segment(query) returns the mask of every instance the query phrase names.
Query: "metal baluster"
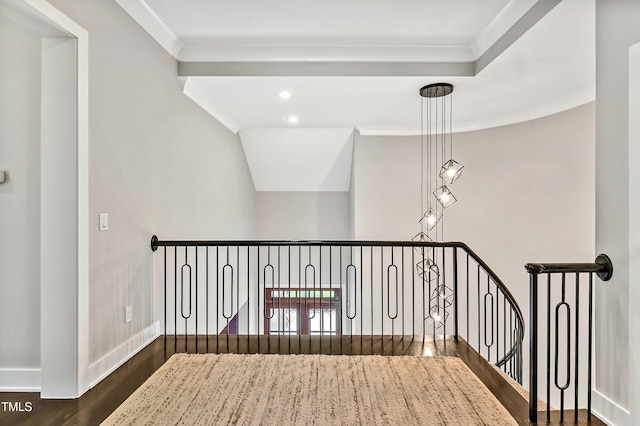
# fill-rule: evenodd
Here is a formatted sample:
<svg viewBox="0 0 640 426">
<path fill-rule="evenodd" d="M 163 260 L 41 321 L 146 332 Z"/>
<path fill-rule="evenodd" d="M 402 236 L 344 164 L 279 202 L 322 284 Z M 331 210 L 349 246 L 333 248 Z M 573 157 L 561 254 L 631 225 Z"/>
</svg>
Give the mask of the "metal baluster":
<svg viewBox="0 0 640 426">
<path fill-rule="evenodd" d="M 551 372 L 551 289 L 552 291 L 551 282 L 551 274 L 547 274 L 547 386 L 546 403 L 547 405 L 546 410 L 547 422 L 550 422 L 550 407 L 551 399 L 550 401 Z"/>
<path fill-rule="evenodd" d="M 436 289 L 437 293 L 437 298 L 438 304 L 442 303 L 443 311 L 444 311 L 442 319 L 443 329 L 443 336 L 447 336 L 446 328 L 447 320 L 446 322 L 447 316 L 447 310 L 446 299 L 440 296 L 441 289 L 446 291 L 445 286 L 447 285 L 446 276 L 446 262 L 445 260 L 446 248 L 442 246 L 442 265 L 441 272 L 442 280 L 439 284 L 443 287 L 438 286 Z"/>
<path fill-rule="evenodd" d="M 398 269 L 394 262 L 393 248 L 392 247 L 391 264 L 387 268 L 387 317 L 392 320 L 391 324 L 392 330 L 392 338 L 394 335 L 394 320 L 397 319 L 399 310 L 398 305 Z M 391 313 L 391 271 L 392 267 L 395 272 L 395 307 L 393 316 Z"/>
<path fill-rule="evenodd" d="M 401 263 L 402 275 L 401 273 L 402 279 L 402 304 L 401 302 L 402 310 L 402 337 L 404 342 L 405 330 L 405 313 L 406 309 L 405 296 L 405 248 L 401 248 Z M 413 252 L 413 249 L 410 250 Z"/>
<path fill-rule="evenodd" d="M 587 405 L 587 411 L 588 419 L 591 420 L 591 400 L 592 378 L 592 352 L 593 344 L 592 340 L 593 330 L 593 273 L 589 273 L 589 290 L 588 313 L 588 360 L 587 391 L 587 396 L 588 400 Z"/>
<path fill-rule="evenodd" d="M 515 369 L 513 363 L 514 357 L 511 357 L 511 359 L 509 359 L 509 374 L 512 378 L 517 380 L 515 376 L 516 376 Z M 513 308 L 512 308 L 510 309 L 509 310 L 509 325 L 512 326 L 514 325 L 513 320 Z M 509 347 L 513 349 L 513 333 L 509 333 Z"/>
<path fill-rule="evenodd" d="M 487 275 L 487 292 L 484 297 L 484 343 L 487 348 L 487 359 L 490 363 L 491 359 L 491 349 L 494 343 L 493 326 L 493 318 L 494 302 L 493 295 L 490 290 L 490 277 L 491 276 Z M 488 313 L 491 320 L 491 324 L 489 326 L 487 323 L 487 315 Z M 487 331 L 491 331 L 491 338 L 490 343 L 487 335 Z M 488 296 L 491 306 L 490 311 L 487 307 L 488 305 L 487 300 Z"/>
<path fill-rule="evenodd" d="M 306 316 L 306 294 L 305 298 L 304 307 L 301 303 L 300 292 L 302 284 L 302 264 L 301 260 L 302 254 L 302 250 L 301 246 L 298 246 L 298 308 L 302 309 L 303 307 L 305 318 Z M 301 351 L 302 339 L 302 328 L 301 330 L 302 322 L 301 324 L 302 318 L 300 318 L 298 323 L 300 327 L 298 339 L 298 353 L 302 352 Z M 300 317 L 301 313 L 299 311 L 298 316 Z"/>
<path fill-rule="evenodd" d="M 240 316 L 240 269 L 239 265 L 240 259 L 240 247 L 236 245 L 236 281 L 237 285 L 236 298 L 236 314 L 234 317 L 236 320 L 236 349 L 239 354 L 240 351 L 239 349 L 240 345 L 239 322 Z"/>
<path fill-rule="evenodd" d="M 194 247 L 195 251 L 195 352 L 198 353 L 198 247 L 196 246 Z"/>
<path fill-rule="evenodd" d="M 431 272 L 431 268 L 429 268 L 428 277 L 428 292 L 427 296 L 428 300 L 428 314 L 431 318 L 432 312 L 432 287 L 431 285 L 432 281 Z M 432 317 L 431 325 L 432 323 L 432 337 L 436 337 L 436 322 Z M 438 270 L 438 274 L 436 277 L 436 289 L 440 284 L 440 273 Z M 434 256 L 433 261 L 435 265 L 436 253 L 437 248 L 433 247 Z M 436 297 L 436 303 L 439 303 L 439 301 Z"/>
<path fill-rule="evenodd" d="M 177 293 L 177 246 L 174 246 L 174 351 L 178 352 L 177 351 L 177 311 L 178 313 L 177 304 L 178 300 Z"/>
<path fill-rule="evenodd" d="M 412 279 L 412 296 L 411 300 L 412 308 L 412 341 L 414 340 L 415 336 L 415 321 L 416 323 L 415 316 L 415 277 L 416 273 L 413 270 L 415 264 L 415 250 L 411 250 L 412 256 L 411 254 L 412 275 L 411 273 Z"/>
<path fill-rule="evenodd" d="M 423 273 L 421 278 L 422 288 L 422 295 L 421 299 L 422 303 L 422 327 L 423 331 L 422 334 L 423 344 L 426 337 L 426 326 L 427 322 L 426 319 L 426 315 L 430 315 L 430 310 L 428 314 L 426 312 L 425 305 L 427 301 L 430 296 L 430 292 L 427 296 L 425 293 L 426 289 L 425 284 L 425 273 L 430 281 L 430 271 L 423 270 Z M 424 266 L 424 247 L 422 253 L 422 261 Z M 430 306 L 430 300 L 427 305 Z"/>
<path fill-rule="evenodd" d="M 219 283 L 220 279 L 219 260 L 219 246 L 216 246 L 216 336 L 217 334 L 216 342 L 216 352 L 219 353 L 219 343 L 220 337 L 219 318 L 220 314 L 219 310 L 220 306 L 220 298 Z"/>
<path fill-rule="evenodd" d="M 502 358 L 506 357 L 507 354 L 511 347 L 507 348 L 507 340 L 506 335 L 507 328 L 506 301 L 506 297 L 504 293 L 503 294 L 503 347 Z M 503 370 L 506 374 L 507 367 L 506 363 L 504 363 L 503 366 Z"/>
<path fill-rule="evenodd" d="M 458 290 L 458 269 L 457 252 L 457 248 L 452 248 L 453 254 L 453 284 L 453 292 L 454 314 L 454 337 L 456 341 L 458 341 L 459 335 L 459 323 Z"/>
<path fill-rule="evenodd" d="M 566 274 L 562 272 L 562 302 L 556 305 L 555 315 L 556 319 L 555 324 L 555 329 L 556 333 L 555 338 L 555 385 L 560 391 L 560 421 L 564 422 L 564 392 L 568 387 L 570 383 L 570 377 L 571 341 L 570 331 L 571 329 L 571 313 L 570 306 L 565 302 L 566 280 Z M 567 314 L 567 374 L 566 383 L 560 386 L 559 381 L 559 348 L 558 350 L 559 342 L 559 312 L 561 307 L 565 307 Z"/>
<path fill-rule="evenodd" d="M 384 260 L 383 262 L 384 254 L 384 247 L 380 247 L 380 284 L 381 304 L 380 309 L 381 307 L 381 314 L 380 318 L 381 326 L 381 344 L 384 348 Z M 372 306 L 373 308 L 373 303 Z"/>
<path fill-rule="evenodd" d="M 373 246 L 370 249 L 370 271 L 371 277 L 370 281 L 371 309 L 371 331 L 370 336 L 373 337 L 374 333 L 373 329 L 374 325 L 374 308 L 373 310 L 374 304 L 373 297 L 374 293 L 373 288 L 374 275 L 373 260 Z M 370 354 L 373 355 L 373 338 L 370 341 Z"/>
<path fill-rule="evenodd" d="M 576 289 L 575 298 L 575 306 L 576 310 L 575 319 L 576 323 L 575 326 L 576 333 L 575 342 L 575 369 L 574 400 L 574 419 L 577 423 L 578 417 L 578 403 L 579 381 L 578 375 L 579 373 L 579 305 L 579 287 L 580 278 L 579 273 L 575 273 L 575 285 Z"/>
<path fill-rule="evenodd" d="M 251 316 L 250 299 L 251 295 L 250 288 L 250 256 L 251 246 L 247 246 L 247 340 L 247 353 L 250 353 L 250 346 L 251 324 Z"/>
<path fill-rule="evenodd" d="M 333 331 L 331 330 L 332 324 L 332 309 L 334 305 L 333 297 L 332 289 L 333 291 L 332 272 L 332 246 L 329 246 L 329 294 L 328 292 L 330 298 L 329 303 L 329 329 L 330 327 L 329 334 L 329 354 L 332 354 L 333 348 Z M 336 320 L 336 336 L 338 335 L 337 330 L 337 317 Z M 336 316 L 338 313 L 336 308 L 336 310 Z"/>
<path fill-rule="evenodd" d="M 229 351 L 229 336 L 230 332 L 229 327 L 229 321 L 233 314 L 233 284 L 234 286 L 233 277 L 233 268 L 229 262 L 229 248 L 227 245 L 226 250 L 226 263 L 223 267 L 222 272 L 222 314 L 226 321 L 226 346 Z M 231 283 L 230 290 L 231 294 L 230 301 L 230 310 L 229 314 L 227 314 L 225 305 L 226 303 L 225 291 L 226 287 L 226 273 L 228 267 L 231 271 Z"/>
<path fill-rule="evenodd" d="M 260 332 L 261 326 L 263 329 L 263 333 L 267 332 L 264 328 L 265 324 L 264 318 L 260 319 L 260 272 L 259 274 L 260 266 L 260 245 L 255 248 L 257 252 L 256 257 L 256 277 L 257 281 L 256 290 L 256 301 L 257 299 L 256 308 L 256 314 L 255 312 L 257 331 L 257 352 L 261 354 L 260 345 L 260 337 L 262 333 Z"/>
<path fill-rule="evenodd" d="M 478 334 L 477 338 L 478 344 L 477 349 L 479 354 L 481 351 L 482 342 L 481 339 L 481 304 L 480 300 L 481 284 L 481 278 L 480 269 L 481 267 L 478 263 L 477 268 L 477 326 Z"/>
<path fill-rule="evenodd" d="M 281 353 L 281 337 L 282 333 L 281 329 L 280 320 L 282 317 L 281 301 L 282 297 L 277 297 L 278 315 L 278 331 L 277 335 L 278 347 L 278 353 Z M 281 247 L 279 244 L 277 247 L 277 269 L 278 281 L 277 285 L 278 291 L 278 296 L 281 296 Z M 273 293 L 276 287 L 274 282 L 272 292 L 272 301 L 273 299 Z"/>
<path fill-rule="evenodd" d="M 348 319 L 349 312 L 349 291 L 348 266 L 345 270 L 345 281 L 346 283 L 343 287 L 343 277 L 342 273 L 343 269 L 343 247 L 339 245 L 339 287 L 341 290 L 341 294 L 344 294 L 344 298 L 341 297 L 340 304 L 340 354 L 343 354 L 343 337 L 345 333 L 344 320 L 342 313 L 344 311 Z M 352 334 L 352 324 L 350 320 L 350 334 Z M 346 289 L 346 292 L 343 291 Z"/>
<path fill-rule="evenodd" d="M 466 259 L 466 333 L 465 337 L 470 345 L 471 343 L 470 339 L 469 324 L 470 311 L 469 308 L 470 282 L 469 277 L 470 277 L 469 260 L 469 254 L 467 254 Z"/>
<path fill-rule="evenodd" d="M 501 361 L 502 357 L 500 350 L 500 339 L 501 335 L 500 330 L 500 311 L 501 313 L 500 306 L 500 298 L 501 292 L 497 284 L 498 283 L 494 283 L 496 287 L 494 309 L 495 309 L 496 317 L 494 334 L 495 342 L 495 346 L 496 362 Z"/>
<path fill-rule="evenodd" d="M 206 300 L 205 318 L 206 320 L 205 328 L 206 340 L 206 352 L 209 353 L 209 246 L 205 246 L 206 259 L 205 278 Z"/>
<path fill-rule="evenodd" d="M 188 339 L 187 330 L 187 319 L 189 318 L 184 315 L 184 291 L 183 286 L 184 282 L 183 270 L 184 266 L 189 266 L 189 278 L 190 276 L 189 283 L 189 317 L 191 314 L 191 268 L 188 264 L 188 255 L 187 251 L 189 247 L 185 246 L 185 263 L 181 269 L 181 315 L 185 321 L 184 338 L 185 336 L 185 353 L 187 350 L 187 343 Z"/>
<path fill-rule="evenodd" d="M 530 361 L 531 365 L 529 383 L 530 388 L 529 399 L 529 421 L 537 425 L 537 379 L 538 357 L 538 326 L 537 321 L 538 311 L 538 275 L 535 273 L 530 273 L 530 301 L 531 305 L 530 314 Z"/>
<path fill-rule="evenodd" d="M 318 353 L 322 353 L 322 339 L 324 336 L 324 313 L 322 303 L 322 246 L 318 246 L 318 259 L 320 274 L 319 272 L 320 289 L 318 290 L 320 294 L 320 307 L 317 312 L 320 314 L 320 332 L 319 336 L 320 344 L 318 349 Z M 315 297 L 315 292 L 314 295 Z"/>
<path fill-rule="evenodd" d="M 364 299 L 363 292 L 363 270 L 364 272 L 363 265 L 363 248 L 364 247 L 360 246 L 360 296 L 360 313 L 361 311 L 360 320 L 360 354 L 363 354 L 363 327 L 364 329 L 363 322 L 364 318 L 363 303 Z"/>
<path fill-rule="evenodd" d="M 291 354 L 291 313 L 292 309 L 291 308 L 291 245 L 287 246 L 288 250 L 288 299 L 287 310 L 289 322 L 289 329 L 287 330 L 288 334 L 288 353 Z M 296 330 L 299 335 L 299 328 L 296 323 Z M 297 320 L 297 315 L 296 318 Z"/>
<path fill-rule="evenodd" d="M 164 342 L 166 347 L 167 335 L 167 246 L 163 247 L 164 267 Z"/>
</svg>

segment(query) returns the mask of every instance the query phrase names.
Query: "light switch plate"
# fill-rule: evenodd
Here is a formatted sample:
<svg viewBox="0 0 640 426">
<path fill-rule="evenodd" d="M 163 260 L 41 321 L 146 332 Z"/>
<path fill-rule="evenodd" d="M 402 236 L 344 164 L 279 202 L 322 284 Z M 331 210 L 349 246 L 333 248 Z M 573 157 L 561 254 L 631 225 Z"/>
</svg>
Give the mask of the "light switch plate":
<svg viewBox="0 0 640 426">
<path fill-rule="evenodd" d="M 0 184 L 5 182 L 5 172 L 4 170 L 0 170 Z"/>
<path fill-rule="evenodd" d="M 125 308 L 125 323 L 129 323 L 132 319 L 132 306 L 130 305 Z"/>
<path fill-rule="evenodd" d="M 99 218 L 99 230 L 102 231 L 107 231 L 108 229 L 108 214 L 106 213 L 100 213 Z"/>
</svg>

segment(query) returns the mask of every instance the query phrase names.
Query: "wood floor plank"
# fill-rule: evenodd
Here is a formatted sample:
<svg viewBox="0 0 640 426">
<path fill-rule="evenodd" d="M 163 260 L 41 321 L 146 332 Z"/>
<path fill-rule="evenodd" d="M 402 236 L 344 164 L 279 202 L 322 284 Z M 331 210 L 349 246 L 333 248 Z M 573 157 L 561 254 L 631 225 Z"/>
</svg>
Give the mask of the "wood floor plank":
<svg viewBox="0 0 640 426">
<path fill-rule="evenodd" d="M 31 411 L 13 412 L 0 409 L 0 426 L 29 425 L 98 425 L 107 417 L 172 355 L 177 352 L 200 353 L 268 353 L 295 354 L 318 353 L 328 354 L 400 356 L 404 355 L 423 356 L 458 356 L 480 379 L 507 409 L 519 424 L 528 425 L 528 402 L 464 340 L 456 341 L 453 337 L 387 336 L 251 336 L 220 335 L 200 338 L 177 336 L 159 337 L 93 388 L 77 399 L 67 400 L 41 399 L 39 393 L 0 393 L 0 402 L 17 403 L 24 409 L 28 401 L 32 406 Z M 594 416 L 589 421 L 583 409 L 579 414 L 579 425 L 605 425 Z M 559 414 L 553 412 L 551 425 L 560 425 Z M 565 414 L 565 424 L 573 424 L 573 412 Z M 547 423 L 541 413 L 540 424 Z"/>
</svg>

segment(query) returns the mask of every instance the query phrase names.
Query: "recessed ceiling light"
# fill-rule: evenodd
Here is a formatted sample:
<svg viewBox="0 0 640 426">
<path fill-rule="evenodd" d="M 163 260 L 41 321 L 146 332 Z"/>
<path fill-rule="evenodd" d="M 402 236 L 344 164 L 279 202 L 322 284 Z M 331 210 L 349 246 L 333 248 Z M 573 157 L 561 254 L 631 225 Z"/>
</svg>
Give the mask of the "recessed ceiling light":
<svg viewBox="0 0 640 426">
<path fill-rule="evenodd" d="M 287 91 L 282 91 L 279 93 L 279 97 L 285 99 L 291 98 L 291 93 Z"/>
<path fill-rule="evenodd" d="M 296 116 L 291 116 L 287 118 L 287 120 L 288 122 L 294 124 L 292 123 L 297 123 L 299 120 L 300 119 Z"/>
</svg>

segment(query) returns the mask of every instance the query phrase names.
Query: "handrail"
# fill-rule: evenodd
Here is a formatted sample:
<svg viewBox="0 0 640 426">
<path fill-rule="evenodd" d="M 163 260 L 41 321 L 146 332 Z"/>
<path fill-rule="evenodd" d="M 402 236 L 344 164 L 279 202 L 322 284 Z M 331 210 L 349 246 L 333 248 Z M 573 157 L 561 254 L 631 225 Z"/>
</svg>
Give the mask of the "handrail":
<svg viewBox="0 0 640 426">
<path fill-rule="evenodd" d="M 274 241 L 256 240 L 160 240 L 154 235 L 151 239 L 151 248 L 154 252 L 160 247 L 199 247 L 216 246 L 223 247 L 228 246 L 289 247 L 301 246 L 318 247 L 351 247 L 355 246 L 366 247 L 409 247 L 418 248 L 422 247 L 435 248 L 457 248 L 463 250 L 484 272 L 502 294 L 514 313 L 515 327 L 514 341 L 511 347 L 502 354 L 500 358 L 495 361 L 496 366 L 501 367 L 521 353 L 522 344 L 524 337 L 524 318 L 520 307 L 512 294 L 504 283 L 482 258 L 464 243 L 460 242 L 445 242 L 387 241 L 369 241 L 347 240 L 328 241 L 322 240 L 278 240 Z"/>
<path fill-rule="evenodd" d="M 225 241 L 211 240 L 171 240 L 161 241 L 155 234 L 151 240 L 151 247 L 152 251 L 156 251 L 160 246 L 178 247 L 189 246 L 209 246 L 213 245 L 222 246 L 250 245 L 263 246 L 352 246 L 380 246 L 384 245 L 388 246 L 405 247 L 456 247 L 461 248 L 467 252 L 491 277 L 505 295 L 510 303 L 516 309 L 518 321 L 524 336 L 524 322 L 522 313 L 520 308 L 512 294 L 501 279 L 497 275 L 469 246 L 462 242 L 442 242 L 386 241 L 342 240 L 333 241 L 319 240 L 276 240 L 272 241 L 262 240 L 229 240 Z"/>
<path fill-rule="evenodd" d="M 608 256 L 604 254 L 599 254 L 594 263 L 528 263 L 524 266 L 527 272 L 536 274 L 547 273 L 596 273 L 603 281 L 607 281 L 612 277 L 613 271 L 613 266 L 611 261 Z"/>
<path fill-rule="evenodd" d="M 156 251 L 160 247 L 210 246 L 214 245 L 219 246 L 253 245 L 258 246 L 353 246 L 381 246 L 412 247 L 457 247 L 462 249 L 468 253 L 491 277 L 495 284 L 499 287 L 510 303 L 515 309 L 517 313 L 517 319 L 522 331 L 522 338 L 524 338 L 524 321 L 521 309 L 512 294 L 504 283 L 490 267 L 467 245 L 462 242 L 439 242 L 431 241 L 425 242 L 403 241 L 384 241 L 340 240 L 335 241 L 317 240 L 276 240 L 272 241 L 264 240 L 229 240 L 225 241 L 209 240 L 167 240 L 163 241 L 159 240 L 157 236 L 153 235 L 151 241 L 151 247 L 152 251 Z"/>
<path fill-rule="evenodd" d="M 563 422 L 565 413 L 564 402 L 565 391 L 572 385 L 574 392 L 574 421 L 578 421 L 579 377 L 579 351 L 580 287 L 587 285 L 588 295 L 587 313 L 588 317 L 587 370 L 587 416 L 591 418 L 591 403 L 593 312 L 593 273 L 604 281 L 611 280 L 613 273 L 613 265 L 607 254 L 599 254 L 593 263 L 528 263 L 524 266 L 530 276 L 530 348 L 529 421 L 537 425 L 538 419 L 537 403 L 538 399 L 538 367 L 539 291 L 546 292 L 546 320 L 542 318 L 546 325 L 546 400 L 547 408 L 546 412 L 547 422 L 550 422 L 552 331 L 551 333 L 552 307 L 552 288 L 556 288 L 561 294 L 560 300 L 555 306 L 555 343 L 554 347 L 555 363 L 555 385 L 560 394 L 560 421 Z M 564 322 L 567 328 L 565 337 L 566 343 L 566 383 L 562 385 L 558 384 L 560 325 L 559 315 L 561 310 L 567 313 Z M 570 287 L 574 288 L 575 302 L 573 306 L 575 314 L 574 333 L 571 332 L 571 301 L 567 293 Z M 574 384 L 571 383 L 571 337 L 573 333 L 574 339 Z M 539 283 L 539 274 L 547 274 L 546 290 Z M 558 274 L 561 278 L 560 282 L 552 283 L 552 276 Z M 580 281 L 581 274 L 588 274 L 588 283 Z M 570 283 L 567 275 L 575 276 L 574 282 Z"/>
<path fill-rule="evenodd" d="M 156 251 L 158 247 L 167 246 L 173 247 L 196 246 L 244 246 L 248 245 L 261 246 L 379 246 L 383 245 L 401 247 L 418 247 L 422 246 L 431 247 L 457 247 L 464 248 L 476 257 L 478 256 L 464 243 L 460 242 L 436 242 L 432 241 L 426 242 L 402 241 L 343 240 L 330 241 L 324 240 L 160 240 L 154 235 L 151 240 L 151 250 Z"/>
</svg>

